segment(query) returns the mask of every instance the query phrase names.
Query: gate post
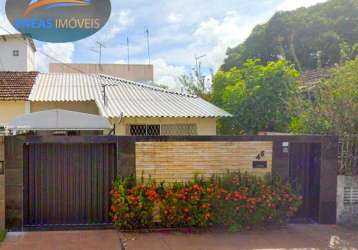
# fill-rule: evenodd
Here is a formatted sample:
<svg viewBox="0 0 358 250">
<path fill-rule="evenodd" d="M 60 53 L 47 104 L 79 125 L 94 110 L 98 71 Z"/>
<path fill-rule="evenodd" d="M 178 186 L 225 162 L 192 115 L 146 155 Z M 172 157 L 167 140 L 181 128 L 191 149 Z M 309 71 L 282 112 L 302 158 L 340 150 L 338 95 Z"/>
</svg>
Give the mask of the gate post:
<svg viewBox="0 0 358 250">
<path fill-rule="evenodd" d="M 9 136 L 5 138 L 5 155 L 6 167 L 5 190 L 6 194 L 5 201 L 5 209 L 6 221 L 5 219 L 6 228 L 22 231 L 23 227 L 23 149 L 26 137 L 22 136 Z"/>
<path fill-rule="evenodd" d="M 4 137 L 2 136 L 0 136 L 0 230 L 6 229 L 5 228 L 5 177 L 4 173 L 5 169 L 5 150 Z"/>
<path fill-rule="evenodd" d="M 338 161 L 338 137 L 324 137 L 322 141 L 321 152 L 321 163 L 320 186 L 320 203 L 319 222 L 322 224 L 336 224 L 337 200 L 337 193 Z"/>
</svg>

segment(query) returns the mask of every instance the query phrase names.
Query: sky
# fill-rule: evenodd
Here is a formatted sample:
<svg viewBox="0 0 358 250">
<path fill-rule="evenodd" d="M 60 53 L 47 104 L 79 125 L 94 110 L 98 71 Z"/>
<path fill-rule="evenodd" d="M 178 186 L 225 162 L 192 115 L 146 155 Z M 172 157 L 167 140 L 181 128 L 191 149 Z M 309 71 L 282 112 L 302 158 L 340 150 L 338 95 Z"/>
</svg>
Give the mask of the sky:
<svg viewBox="0 0 358 250">
<path fill-rule="evenodd" d="M 195 57 L 205 55 L 201 60 L 204 73 L 218 70 L 225 58 L 227 48 L 236 46 L 245 41 L 255 26 L 266 22 L 278 11 L 293 10 L 300 7 L 308 7 L 327 0 L 206 0 L 112 0 L 112 14 L 106 26 L 93 36 L 77 42 L 57 44 L 51 43 L 35 42 L 37 49 L 46 53 L 65 63 L 98 63 L 99 54 L 94 51 L 98 50 L 97 40 L 104 44 L 102 63 L 127 63 L 127 51 L 126 42 L 129 38 L 130 63 L 148 64 L 146 29 L 150 30 L 150 52 L 151 62 L 154 66 L 155 83 L 166 85 L 173 89 L 181 87 L 177 78 L 184 74 L 189 74 L 195 66 Z M 36 55 L 37 70 L 45 73 L 48 69 L 48 63 L 52 61 L 40 53 Z M 15 31 L 7 20 L 5 13 L 5 0 L 0 0 L 0 25 L 11 31 Z"/>
</svg>

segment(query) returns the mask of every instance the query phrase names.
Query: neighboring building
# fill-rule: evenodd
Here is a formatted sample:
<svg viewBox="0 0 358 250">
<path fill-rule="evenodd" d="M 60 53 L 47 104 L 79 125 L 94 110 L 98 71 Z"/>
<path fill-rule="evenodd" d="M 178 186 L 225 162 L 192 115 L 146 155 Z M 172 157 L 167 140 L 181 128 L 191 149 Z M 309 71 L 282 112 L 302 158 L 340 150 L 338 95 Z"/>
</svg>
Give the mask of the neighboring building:
<svg viewBox="0 0 358 250">
<path fill-rule="evenodd" d="M 317 93 L 316 92 L 317 86 L 323 81 L 327 79 L 331 76 L 331 72 L 332 68 L 325 67 L 327 68 L 321 68 L 312 70 L 308 70 L 302 73 L 300 79 L 300 84 L 299 88 L 301 96 L 308 100 L 313 101 L 315 101 Z"/>
<path fill-rule="evenodd" d="M 129 64 L 130 65 L 124 64 L 63 64 L 51 63 L 49 66 L 49 73 L 76 73 L 99 74 L 103 74 L 121 78 L 133 81 L 145 83 L 150 83 L 154 81 L 154 74 L 153 65 Z"/>
<path fill-rule="evenodd" d="M 24 36 L 20 34 L 14 34 L 10 35 L 0 35 L 0 71 L 26 72 L 35 71 L 36 66 L 35 63 L 35 56 L 36 48 L 32 39 Z"/>
<path fill-rule="evenodd" d="M 47 74 L 38 73 L 36 78 L 32 78 L 33 82 L 26 85 L 26 89 L 22 92 L 22 78 L 18 77 L 16 83 L 11 84 L 19 93 L 24 93 L 23 104 L 27 103 L 26 100 L 30 101 L 30 108 L 24 109 L 24 113 L 29 111 L 34 112 L 57 109 L 100 115 L 107 118 L 115 128 L 116 135 L 152 136 L 167 135 L 216 135 L 216 122 L 218 117 L 230 117 L 230 114 L 208 102 L 196 96 L 176 92 L 110 76 L 94 74 L 51 73 Z M 8 121 L 21 114 L 21 110 L 2 119 Z M 9 103 L 1 103 L 1 110 L 7 110 Z M 31 94 L 28 89 L 30 85 L 32 87 Z M 11 73 L 3 72 L 11 77 Z M 22 75 L 26 76 L 26 73 L 17 73 Z"/>
<path fill-rule="evenodd" d="M 8 125 L 12 119 L 19 115 L 25 114 L 30 112 L 30 103 L 28 99 L 38 73 L 36 72 L 0 72 L 0 133 L 3 133 L 4 129 L 4 126 Z"/>
<path fill-rule="evenodd" d="M 321 68 L 319 69 L 309 70 L 305 71 L 301 74 L 300 81 L 301 88 L 305 89 L 309 88 L 308 89 L 315 87 L 318 84 L 323 80 L 327 79 L 330 77 L 332 68 Z"/>
</svg>

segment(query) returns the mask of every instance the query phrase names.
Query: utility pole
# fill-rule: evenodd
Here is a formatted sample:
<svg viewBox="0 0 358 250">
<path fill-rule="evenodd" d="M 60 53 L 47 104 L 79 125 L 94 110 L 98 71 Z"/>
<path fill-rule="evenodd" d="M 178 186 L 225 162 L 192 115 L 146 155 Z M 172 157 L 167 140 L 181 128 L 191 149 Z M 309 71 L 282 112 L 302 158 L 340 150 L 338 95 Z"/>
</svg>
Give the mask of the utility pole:
<svg viewBox="0 0 358 250">
<path fill-rule="evenodd" d="M 151 64 L 150 49 L 150 35 L 148 27 L 146 30 L 147 42 L 148 57 L 148 64 Z"/>
</svg>

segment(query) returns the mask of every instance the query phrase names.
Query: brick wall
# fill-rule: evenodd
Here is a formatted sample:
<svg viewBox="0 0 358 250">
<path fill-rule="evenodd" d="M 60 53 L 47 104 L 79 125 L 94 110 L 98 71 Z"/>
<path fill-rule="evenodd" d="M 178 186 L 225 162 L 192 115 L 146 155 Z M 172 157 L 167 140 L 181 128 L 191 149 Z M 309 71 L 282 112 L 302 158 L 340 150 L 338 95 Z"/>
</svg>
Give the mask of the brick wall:
<svg viewBox="0 0 358 250">
<path fill-rule="evenodd" d="M 5 227 L 5 177 L 4 175 L 0 175 L 0 229 L 4 229 Z M 5 154 L 4 137 L 0 136 L 0 162 L 4 162 L 5 160 Z"/>
<path fill-rule="evenodd" d="M 196 174 L 200 176 L 209 177 L 214 174 L 223 173 L 230 171 L 235 171 L 250 172 L 259 175 L 264 175 L 272 172 L 272 154 L 273 142 L 136 142 L 136 172 L 137 178 L 146 178 L 150 177 L 159 181 L 163 180 L 167 182 L 179 181 L 191 179 Z M 258 161 L 257 157 L 264 151 L 264 155 L 260 156 L 260 161 L 267 161 L 267 168 L 263 169 L 259 169 L 253 168 L 253 162 Z"/>
</svg>

